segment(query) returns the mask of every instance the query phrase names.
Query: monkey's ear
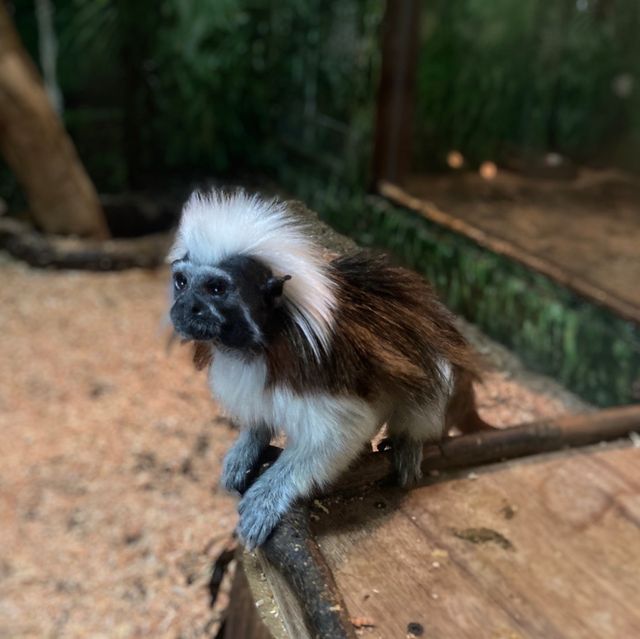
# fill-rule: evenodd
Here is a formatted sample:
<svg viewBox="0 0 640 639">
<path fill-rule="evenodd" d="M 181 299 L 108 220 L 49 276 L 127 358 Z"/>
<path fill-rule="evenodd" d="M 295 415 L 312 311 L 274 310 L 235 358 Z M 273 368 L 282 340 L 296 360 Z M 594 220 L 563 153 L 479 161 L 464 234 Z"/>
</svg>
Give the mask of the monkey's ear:
<svg viewBox="0 0 640 639">
<path fill-rule="evenodd" d="M 265 295 L 267 299 L 272 300 L 282 295 L 285 282 L 291 279 L 291 275 L 287 275 L 280 277 L 272 276 L 268 279 L 263 288 Z"/>
</svg>

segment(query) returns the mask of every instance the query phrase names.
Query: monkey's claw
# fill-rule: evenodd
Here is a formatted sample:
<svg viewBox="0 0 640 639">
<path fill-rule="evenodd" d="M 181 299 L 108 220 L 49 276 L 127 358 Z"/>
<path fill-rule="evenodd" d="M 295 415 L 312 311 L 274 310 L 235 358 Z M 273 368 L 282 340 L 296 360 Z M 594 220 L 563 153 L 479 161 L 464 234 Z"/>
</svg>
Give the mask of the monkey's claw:
<svg viewBox="0 0 640 639">
<path fill-rule="evenodd" d="M 284 514 L 284 510 L 270 494 L 265 492 L 259 482 L 256 482 L 245 494 L 241 500 L 238 509 L 240 517 L 238 528 L 239 536 L 248 550 L 252 550 L 262 545 L 267 539 Z"/>
</svg>

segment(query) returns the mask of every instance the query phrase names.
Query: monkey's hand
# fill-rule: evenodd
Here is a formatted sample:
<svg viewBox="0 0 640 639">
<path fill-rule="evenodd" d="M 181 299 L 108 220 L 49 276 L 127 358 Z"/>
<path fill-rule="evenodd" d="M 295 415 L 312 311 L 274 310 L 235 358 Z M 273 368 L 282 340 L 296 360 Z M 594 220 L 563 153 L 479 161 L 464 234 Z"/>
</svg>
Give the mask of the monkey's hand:
<svg viewBox="0 0 640 639">
<path fill-rule="evenodd" d="M 325 413 L 316 411 L 315 404 L 307 411 L 318 427 L 313 430 L 313 436 L 309 437 L 306 430 L 296 439 L 292 438 L 278 458 L 254 483 L 245 493 L 239 504 L 240 521 L 237 529 L 247 548 L 254 548 L 263 544 L 283 516 L 298 499 L 308 498 L 315 490 L 332 482 L 345 470 L 370 438 L 378 424 L 377 415 L 355 400 L 351 401 L 338 400 L 327 404 L 329 408 Z M 330 426 L 322 428 L 325 423 Z"/>
<path fill-rule="evenodd" d="M 241 493 L 246 487 L 249 475 L 257 463 L 264 449 L 269 443 L 271 435 L 270 431 L 264 427 L 257 429 L 249 429 L 241 431 L 240 435 L 225 457 L 220 482 L 225 489 L 231 492 L 235 491 Z"/>
<path fill-rule="evenodd" d="M 290 506 L 293 500 L 288 482 L 278 472 L 270 473 L 276 468 L 271 468 L 250 487 L 241 499 L 238 510 L 240 517 L 238 532 L 247 549 L 251 550 L 263 544 Z"/>
</svg>

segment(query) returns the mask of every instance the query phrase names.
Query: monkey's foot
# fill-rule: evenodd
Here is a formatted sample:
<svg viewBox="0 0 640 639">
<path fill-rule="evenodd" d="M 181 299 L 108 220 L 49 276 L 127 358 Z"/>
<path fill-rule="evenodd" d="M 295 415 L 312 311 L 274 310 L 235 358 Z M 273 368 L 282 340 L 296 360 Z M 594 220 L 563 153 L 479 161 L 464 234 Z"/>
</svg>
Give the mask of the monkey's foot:
<svg viewBox="0 0 640 639">
<path fill-rule="evenodd" d="M 277 496 L 268 482 L 263 482 L 261 477 L 247 491 L 241 500 L 238 509 L 240 520 L 238 527 L 238 533 L 246 548 L 250 550 L 260 546 L 264 543 L 289 507 L 289 502 Z"/>
<path fill-rule="evenodd" d="M 397 475 L 399 484 L 404 487 L 408 487 L 417 483 L 422 477 L 421 465 L 422 459 L 422 442 L 408 437 L 400 436 L 392 439 L 392 450 L 394 467 Z"/>
</svg>

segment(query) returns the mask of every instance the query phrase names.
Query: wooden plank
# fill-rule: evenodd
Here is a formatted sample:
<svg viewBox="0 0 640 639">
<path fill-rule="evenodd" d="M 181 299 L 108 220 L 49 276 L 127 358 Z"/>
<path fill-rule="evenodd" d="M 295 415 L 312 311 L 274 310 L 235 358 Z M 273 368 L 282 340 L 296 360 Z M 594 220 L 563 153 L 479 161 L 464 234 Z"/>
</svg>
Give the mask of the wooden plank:
<svg viewBox="0 0 640 639">
<path fill-rule="evenodd" d="M 262 621 L 259 614 L 244 570 L 240 569 L 235 571 L 228 607 L 224 624 L 224 630 L 222 636 L 226 639 L 273 639 L 273 636 Z"/>
<path fill-rule="evenodd" d="M 290 639 L 312 639 L 307 627 L 303 610 L 298 598 L 287 581 L 278 571 L 273 564 L 266 560 L 262 553 L 258 552 L 256 556 L 273 595 L 276 605 L 272 610 L 266 612 L 266 614 L 279 615 L 286 630 L 286 636 Z"/>
<path fill-rule="evenodd" d="M 277 605 L 273 611 L 282 617 L 288 637 L 320 636 L 354 637 L 347 613 L 348 609 L 331 573 L 309 530 L 307 508 L 300 505 L 287 514 L 258 554 L 261 564 L 261 570 L 269 582 Z M 450 439 L 436 446 L 426 446 L 424 450 L 423 471 L 428 472 L 465 468 L 473 464 L 487 463 L 548 450 L 558 450 L 572 445 L 577 446 L 625 436 L 639 424 L 640 414 L 638 406 L 626 406 L 599 412 L 565 416 L 552 420 L 546 420 L 508 429 L 486 431 Z M 371 481 L 389 478 L 389 452 L 378 452 L 367 455 L 334 487 L 334 491 L 350 491 Z M 262 462 L 273 461 L 281 450 L 275 447 L 268 447 Z"/>
<path fill-rule="evenodd" d="M 442 210 L 430 201 L 412 195 L 405 189 L 384 179 L 377 184 L 380 194 L 399 205 L 412 210 L 434 223 L 461 234 L 495 253 L 505 256 L 539 272 L 595 303 L 611 310 L 626 320 L 640 323 L 640 306 L 585 278 L 581 269 L 575 272 L 548 259 L 544 253 L 538 255 L 508 239 L 501 238 L 495 232 L 486 230 L 473 222 L 451 214 Z"/>
<path fill-rule="evenodd" d="M 351 615 L 368 618 L 377 625 L 366 633 L 366 637 L 405 637 L 409 623 L 420 623 L 429 638 L 491 638 L 508 637 L 611 638 L 640 636 L 640 596 L 638 592 L 640 569 L 640 451 L 631 447 L 607 447 L 543 456 L 495 467 L 491 471 L 424 486 L 408 493 L 393 489 L 372 491 L 360 496 L 324 501 L 331 514 L 316 513 L 318 541 L 344 596 Z"/>
</svg>

